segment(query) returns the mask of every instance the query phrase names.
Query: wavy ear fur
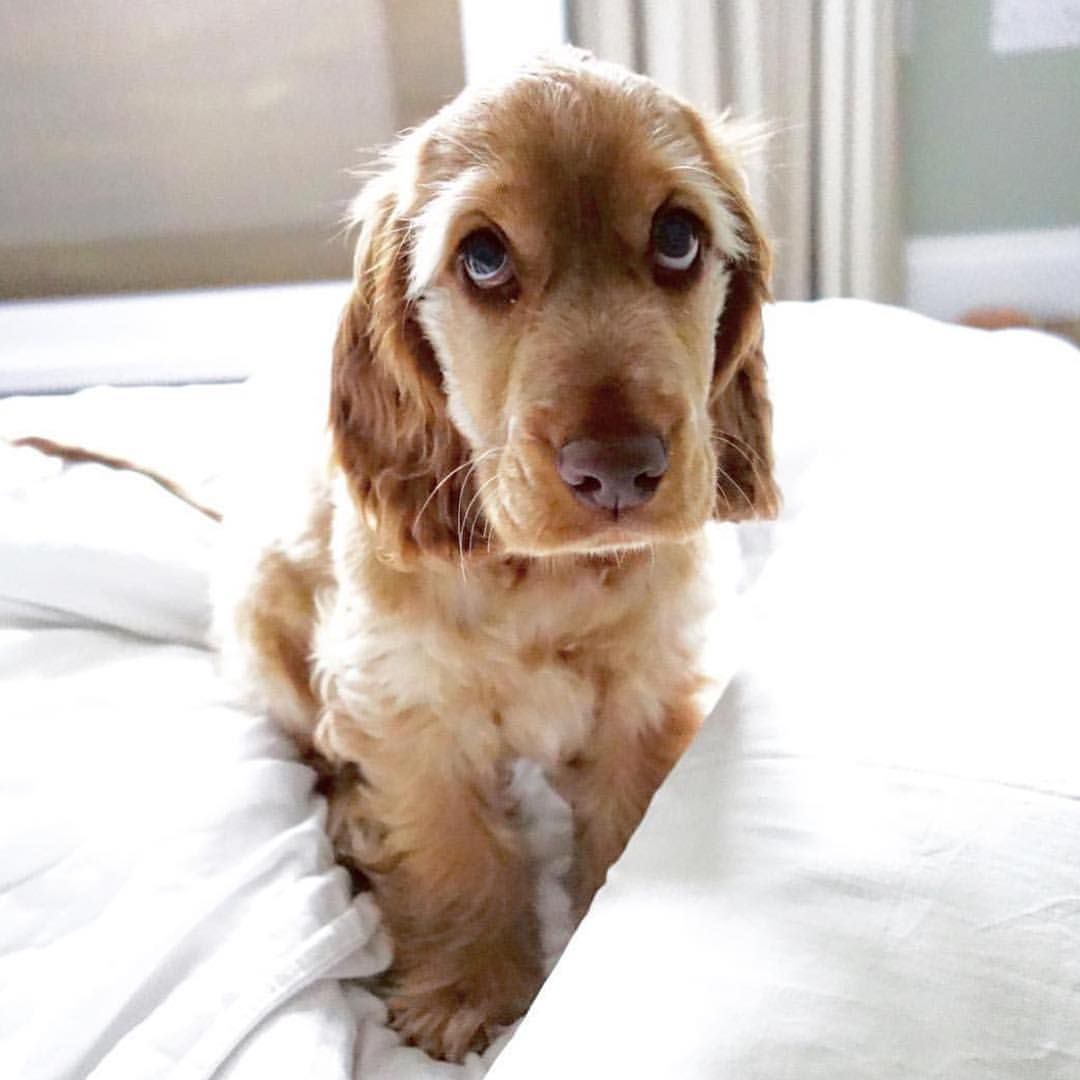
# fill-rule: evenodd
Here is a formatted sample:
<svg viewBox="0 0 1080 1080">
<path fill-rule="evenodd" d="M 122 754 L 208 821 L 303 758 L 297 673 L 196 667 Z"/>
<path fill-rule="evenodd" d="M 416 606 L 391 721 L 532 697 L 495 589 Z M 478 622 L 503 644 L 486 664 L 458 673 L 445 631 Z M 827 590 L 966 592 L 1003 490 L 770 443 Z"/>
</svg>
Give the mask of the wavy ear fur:
<svg viewBox="0 0 1080 1080">
<path fill-rule="evenodd" d="M 717 462 L 717 499 L 714 514 L 719 519 L 733 521 L 775 517 L 780 507 L 780 494 L 773 476 L 773 458 L 771 441 L 772 411 L 768 395 L 763 343 L 762 305 L 771 299 L 769 287 L 771 253 L 753 211 L 733 170 L 720 164 L 718 152 L 710 145 L 715 166 L 726 182 L 729 208 L 738 220 L 745 251 L 732 261 L 726 302 L 715 335 L 715 367 L 709 403 Z"/>
<path fill-rule="evenodd" d="M 448 415 L 439 366 L 407 300 L 408 264 L 412 238 L 408 219 L 398 214 L 391 173 L 371 181 L 361 201 L 361 230 L 356 253 L 354 290 L 340 321 L 333 357 L 329 421 L 337 460 L 347 475 L 353 497 L 375 532 L 382 557 L 404 563 L 424 553 L 456 558 L 459 553 L 459 510 L 469 502 L 463 489 L 469 450 Z"/>
</svg>

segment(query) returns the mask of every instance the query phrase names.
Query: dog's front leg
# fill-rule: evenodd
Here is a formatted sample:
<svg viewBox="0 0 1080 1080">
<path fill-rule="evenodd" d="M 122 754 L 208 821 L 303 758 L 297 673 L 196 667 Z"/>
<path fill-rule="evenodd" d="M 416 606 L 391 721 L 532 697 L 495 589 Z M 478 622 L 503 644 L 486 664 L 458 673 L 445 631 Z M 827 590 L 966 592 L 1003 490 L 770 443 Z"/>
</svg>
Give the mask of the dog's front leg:
<svg viewBox="0 0 1080 1080">
<path fill-rule="evenodd" d="M 496 762 L 467 761 L 453 735 L 437 720 L 403 716 L 392 737 L 364 738 L 356 762 L 362 777 L 348 793 L 335 797 L 330 826 L 339 850 L 364 870 L 371 881 L 394 944 L 388 1003 L 393 1025 L 410 1041 L 436 1057 L 459 1061 L 468 1050 L 483 1048 L 499 1027 L 517 1019 L 529 1005 L 542 979 L 532 871 L 510 812 L 505 772 Z"/>
<path fill-rule="evenodd" d="M 551 777 L 555 787 L 568 800 L 574 814 L 575 850 L 570 887 L 575 919 L 582 919 L 613 862 L 620 856 L 657 789 L 700 727 L 700 713 L 688 696 L 666 707 L 660 722 L 643 722 L 629 710 L 605 705 L 598 713 L 594 735 L 587 748 L 564 763 Z"/>
</svg>

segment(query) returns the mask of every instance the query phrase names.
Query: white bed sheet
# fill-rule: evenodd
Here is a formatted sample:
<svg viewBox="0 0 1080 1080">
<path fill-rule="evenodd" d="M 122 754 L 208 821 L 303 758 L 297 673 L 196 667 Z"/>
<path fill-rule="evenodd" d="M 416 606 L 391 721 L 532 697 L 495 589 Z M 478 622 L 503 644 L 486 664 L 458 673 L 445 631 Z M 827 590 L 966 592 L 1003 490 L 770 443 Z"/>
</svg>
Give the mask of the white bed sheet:
<svg viewBox="0 0 1080 1080">
<path fill-rule="evenodd" d="M 753 1080 L 1076 1080 L 1080 1075 L 1080 483 L 1080 353 L 1064 343 L 1026 332 L 986 334 L 851 301 L 782 306 L 767 324 L 779 467 L 788 502 L 778 525 L 742 530 L 748 574 L 738 613 L 738 673 L 697 741 L 665 786 L 541 995 L 491 1074 L 492 1080 L 595 1077 Z"/>
<path fill-rule="evenodd" d="M 743 590 L 712 638 L 718 666 L 739 671 L 708 726 L 662 792 L 544 991 L 492 1070 L 492 1076 L 787 1078 L 1074 1078 L 1080 1075 L 1080 692 L 1077 673 L 1080 526 L 1073 477 L 1079 458 L 1080 355 L 1061 343 L 1026 332 L 987 335 L 852 301 L 777 306 L 767 320 L 785 508 L 781 523 L 741 528 Z M 26 449 L 0 455 L 0 1075 L 26 1077 L 478 1077 L 493 1057 L 445 1067 L 397 1045 L 372 994 L 337 976 L 377 971 L 388 959 L 372 905 L 352 901 L 321 834 L 322 806 L 284 739 L 231 704 L 202 645 L 214 525 L 142 478 L 85 465 L 64 469 Z M 0 400 L 0 434 L 40 433 L 146 459 L 212 499 L 237 417 L 245 418 L 241 386 L 92 391 L 70 398 Z"/>
<path fill-rule="evenodd" d="M 400 1046 L 375 995 L 360 980 L 386 969 L 390 953 L 370 897 L 351 898 L 346 873 L 335 865 L 323 829 L 325 807 L 289 742 L 265 720 L 236 707 L 207 647 L 209 581 L 220 526 L 141 476 L 94 465 L 65 466 L 30 449 L 0 445 L 0 1076 L 29 1080 L 148 1080 L 152 1078 L 247 1080 L 297 1076 L 467 1079 L 483 1073 L 496 1051 L 458 1067 L 432 1062 L 418 1050 Z M 71 397 L 0 400 L 0 436 L 36 434 L 139 460 L 169 474 L 211 504 L 232 453 L 234 425 L 247 411 L 247 386 L 91 389 Z M 541 853 L 560 841 L 558 815 L 549 815 L 530 830 Z"/>
</svg>

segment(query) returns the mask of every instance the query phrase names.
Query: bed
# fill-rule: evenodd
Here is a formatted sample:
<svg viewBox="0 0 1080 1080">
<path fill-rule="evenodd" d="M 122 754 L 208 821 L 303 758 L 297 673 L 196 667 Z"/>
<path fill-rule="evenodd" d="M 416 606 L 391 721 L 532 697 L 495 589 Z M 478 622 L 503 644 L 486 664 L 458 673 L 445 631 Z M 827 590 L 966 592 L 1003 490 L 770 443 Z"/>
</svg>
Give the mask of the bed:
<svg viewBox="0 0 1080 1080">
<path fill-rule="evenodd" d="M 1034 331 L 983 332 L 940 324 L 907 311 L 851 301 L 774 305 L 765 323 L 785 510 L 777 523 L 718 527 L 711 533 L 717 613 L 707 636 L 715 706 L 696 742 L 667 782 L 526 1017 L 485 1055 L 451 1067 L 398 1044 L 367 981 L 389 963 L 389 948 L 370 897 L 354 897 L 322 834 L 323 805 L 285 738 L 234 701 L 205 642 L 218 524 L 146 477 L 0 444 L 0 1076 L 37 1080 L 173 1077 L 598 1078 L 1073 1080 L 1080 1076 L 1080 660 L 1080 352 Z M 254 406 L 247 374 L 320 362 L 346 285 L 0 306 L 0 437 L 34 435 L 139 460 L 214 506 Z M 521 776 L 532 838 L 546 869 L 541 896 L 553 960 L 565 939 L 557 878 L 565 862 L 566 818 L 533 777 Z"/>
</svg>

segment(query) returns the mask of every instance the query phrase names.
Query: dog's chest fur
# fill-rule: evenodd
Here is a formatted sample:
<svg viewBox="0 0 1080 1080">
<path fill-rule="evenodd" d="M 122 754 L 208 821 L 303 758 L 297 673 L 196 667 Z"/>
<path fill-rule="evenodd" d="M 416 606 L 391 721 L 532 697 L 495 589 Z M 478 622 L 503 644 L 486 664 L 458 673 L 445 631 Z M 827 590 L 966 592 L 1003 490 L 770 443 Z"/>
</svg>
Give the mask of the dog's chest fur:
<svg viewBox="0 0 1080 1080">
<path fill-rule="evenodd" d="M 529 560 L 494 559 L 457 566 L 441 564 L 400 569 L 381 563 L 356 523 L 338 520 L 335 564 L 336 592 L 320 604 L 315 653 L 320 658 L 319 685 L 330 716 L 337 706 L 366 737 L 416 737 L 438 725 L 467 758 L 522 756 L 552 767 L 578 754 L 607 715 L 631 729 L 660 722 L 663 707 L 692 677 L 692 646 L 699 605 L 694 587 L 699 553 L 695 545 L 669 545 L 624 556 L 620 562 L 593 559 Z"/>
</svg>

